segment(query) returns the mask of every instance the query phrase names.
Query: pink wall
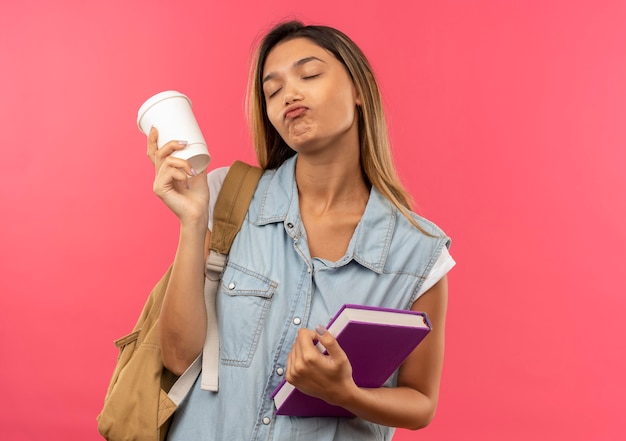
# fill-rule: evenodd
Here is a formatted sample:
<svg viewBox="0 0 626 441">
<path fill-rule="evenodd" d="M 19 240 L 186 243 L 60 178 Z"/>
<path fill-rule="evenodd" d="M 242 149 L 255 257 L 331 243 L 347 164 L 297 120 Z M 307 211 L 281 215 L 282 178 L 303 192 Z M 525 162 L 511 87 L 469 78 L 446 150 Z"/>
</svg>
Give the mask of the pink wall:
<svg viewBox="0 0 626 441">
<path fill-rule="evenodd" d="M 116 356 L 112 341 L 131 329 L 146 294 L 171 259 L 177 238 L 177 221 L 151 193 L 152 170 L 144 154 L 144 139 L 134 124 L 137 108 L 150 94 L 172 87 L 190 95 L 214 157 L 213 166 L 226 165 L 235 158 L 253 159 L 242 110 L 251 41 L 273 21 L 290 15 L 339 27 L 353 37 L 371 58 L 384 92 L 399 169 L 419 203 L 421 213 L 439 223 L 452 236 L 457 268 L 451 272 L 447 354 L 439 413 L 433 424 L 422 432 L 399 431 L 394 439 L 467 440 L 610 440 L 626 438 L 622 417 L 626 366 L 623 341 L 626 285 L 624 279 L 626 164 L 626 6 L 623 1 L 508 1 L 484 0 L 379 2 L 320 0 L 316 2 L 268 1 L 110 1 L 104 2 L 24 0 L 0 6 L 0 119 L 2 126 L 0 264 L 0 391 L 0 437 L 9 440 L 98 440 L 95 422 Z"/>
</svg>

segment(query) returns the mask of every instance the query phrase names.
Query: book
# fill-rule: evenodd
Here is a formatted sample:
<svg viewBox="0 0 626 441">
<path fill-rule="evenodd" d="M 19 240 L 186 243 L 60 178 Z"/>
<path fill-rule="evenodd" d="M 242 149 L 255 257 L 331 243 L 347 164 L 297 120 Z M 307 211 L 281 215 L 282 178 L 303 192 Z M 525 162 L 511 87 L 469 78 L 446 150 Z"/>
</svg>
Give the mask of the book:
<svg viewBox="0 0 626 441">
<path fill-rule="evenodd" d="M 421 312 L 357 305 L 345 304 L 328 324 L 327 329 L 336 339 L 346 354 L 352 366 L 354 380 L 358 387 L 374 388 L 381 387 L 398 368 L 431 330 L 431 325 L 426 313 Z M 320 399 L 305 394 L 284 380 L 272 393 L 277 415 L 331 417 L 353 417 L 352 413 L 338 406 L 332 405 Z M 326 353 L 325 348 L 317 341 L 317 347 L 322 353 Z"/>
</svg>

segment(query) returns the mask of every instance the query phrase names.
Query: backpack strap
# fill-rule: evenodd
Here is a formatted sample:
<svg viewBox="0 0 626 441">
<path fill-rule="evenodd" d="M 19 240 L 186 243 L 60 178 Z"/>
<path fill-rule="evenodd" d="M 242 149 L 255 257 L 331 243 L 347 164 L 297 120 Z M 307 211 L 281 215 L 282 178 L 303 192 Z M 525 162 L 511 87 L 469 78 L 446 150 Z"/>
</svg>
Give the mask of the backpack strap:
<svg viewBox="0 0 626 441">
<path fill-rule="evenodd" d="M 201 389 L 218 392 L 219 338 L 215 305 L 216 295 L 228 252 L 236 235 L 240 229 L 263 170 L 240 161 L 235 161 L 230 167 L 217 199 L 213 215 L 213 228 L 205 270 L 205 283 L 204 290 L 207 315 L 207 333 L 203 351 L 188 369 L 177 381 L 167 395 L 177 404 L 185 397 L 202 370 Z"/>
<path fill-rule="evenodd" d="M 224 182 L 217 199 L 213 216 L 213 230 L 211 234 L 210 250 L 227 255 L 234 239 L 241 227 L 257 185 L 263 170 L 240 161 L 235 161 L 230 168 Z"/>
</svg>

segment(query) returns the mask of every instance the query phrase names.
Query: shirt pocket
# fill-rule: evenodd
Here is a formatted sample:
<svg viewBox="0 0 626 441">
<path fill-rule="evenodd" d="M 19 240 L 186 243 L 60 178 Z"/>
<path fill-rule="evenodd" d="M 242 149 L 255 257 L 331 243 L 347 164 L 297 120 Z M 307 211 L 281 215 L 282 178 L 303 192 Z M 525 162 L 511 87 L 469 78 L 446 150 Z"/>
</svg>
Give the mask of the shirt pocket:
<svg viewBox="0 0 626 441">
<path fill-rule="evenodd" d="M 220 358 L 222 364 L 246 367 L 250 365 L 263 330 L 272 299 L 278 283 L 262 275 L 235 264 L 229 262 L 223 273 L 217 299 L 218 317 L 220 332 Z"/>
</svg>

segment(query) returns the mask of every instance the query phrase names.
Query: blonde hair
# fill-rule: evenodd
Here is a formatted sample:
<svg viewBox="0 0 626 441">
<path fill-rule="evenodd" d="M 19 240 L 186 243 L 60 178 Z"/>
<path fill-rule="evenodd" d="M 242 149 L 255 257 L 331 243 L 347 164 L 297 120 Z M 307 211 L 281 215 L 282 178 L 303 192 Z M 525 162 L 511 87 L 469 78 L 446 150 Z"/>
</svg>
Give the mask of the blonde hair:
<svg viewBox="0 0 626 441">
<path fill-rule="evenodd" d="M 268 119 L 262 85 L 262 76 L 265 62 L 270 51 L 279 43 L 297 38 L 306 38 L 332 53 L 344 66 L 349 74 L 362 101 L 362 105 L 358 107 L 358 119 L 361 169 L 366 180 L 391 202 L 409 221 L 421 231 L 426 233 L 411 215 L 412 198 L 402 184 L 394 167 L 381 95 L 370 64 L 358 46 L 342 32 L 328 26 L 306 26 L 298 21 L 289 21 L 276 26 L 265 36 L 259 45 L 251 68 L 248 86 L 248 109 L 252 134 L 258 162 L 263 169 L 275 169 L 295 153 L 283 140 Z"/>
</svg>

